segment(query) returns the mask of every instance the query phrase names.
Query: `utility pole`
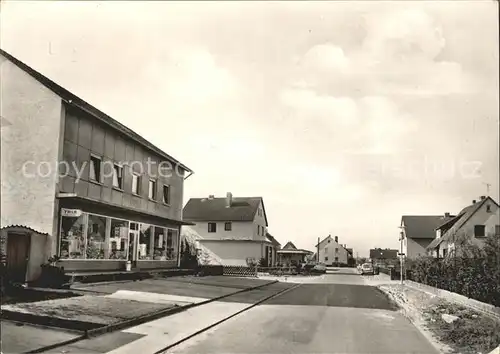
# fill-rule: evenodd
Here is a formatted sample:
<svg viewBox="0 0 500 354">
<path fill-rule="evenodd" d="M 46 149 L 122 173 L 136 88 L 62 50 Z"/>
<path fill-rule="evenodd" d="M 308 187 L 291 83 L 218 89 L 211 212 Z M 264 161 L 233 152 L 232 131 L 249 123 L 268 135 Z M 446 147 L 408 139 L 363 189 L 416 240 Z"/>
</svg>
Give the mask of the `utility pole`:
<svg viewBox="0 0 500 354">
<path fill-rule="evenodd" d="M 317 263 L 321 262 L 320 261 L 319 255 L 320 251 L 319 249 L 320 241 L 320 237 L 318 237 L 317 244 Z"/>
<path fill-rule="evenodd" d="M 403 266 L 404 268 L 403 259 L 404 256 L 403 251 L 403 247 L 404 231 L 401 231 L 400 234 L 400 275 L 400 281 L 402 286 L 404 284 L 403 279 Z M 398 227 L 402 230 L 404 230 L 405 227 L 404 226 L 400 226 Z"/>
</svg>

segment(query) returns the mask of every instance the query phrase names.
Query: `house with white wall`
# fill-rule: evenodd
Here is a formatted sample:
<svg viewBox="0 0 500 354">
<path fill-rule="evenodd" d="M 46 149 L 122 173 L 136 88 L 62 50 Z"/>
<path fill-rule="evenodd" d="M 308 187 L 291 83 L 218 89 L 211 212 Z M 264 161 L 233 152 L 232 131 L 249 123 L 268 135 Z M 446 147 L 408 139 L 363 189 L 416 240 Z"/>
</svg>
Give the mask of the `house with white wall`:
<svg viewBox="0 0 500 354">
<path fill-rule="evenodd" d="M 319 243 L 318 249 L 319 253 L 319 262 L 328 265 L 346 265 L 349 263 L 348 261 L 352 256 L 344 244 L 340 244 L 338 236 L 333 237 L 329 235 Z"/>
<path fill-rule="evenodd" d="M 128 261 L 133 268 L 142 270 L 179 267 L 179 240 L 182 218 L 184 180 L 192 174 L 192 170 L 124 125 L 12 55 L 0 49 L 1 185 L 0 261 L 6 266 L 15 283 L 35 282 L 41 274 L 41 265 L 54 256 L 60 257 L 56 264 L 67 273 L 116 272 L 125 271 Z M 170 166 L 170 172 L 161 169 Z"/>
<path fill-rule="evenodd" d="M 213 195 L 203 198 L 192 198 L 188 201 L 183 210 L 183 219 L 195 225 L 189 227 L 198 235 L 198 242 L 207 248 L 221 259 L 224 265 L 247 265 L 253 262 L 259 262 L 263 257 L 269 266 L 276 264 L 276 245 L 268 237 L 268 222 L 262 197 L 234 197 L 228 192 L 225 198 L 217 198 Z"/>
<path fill-rule="evenodd" d="M 401 228 L 400 239 L 402 238 L 402 251 L 406 258 L 410 259 L 414 259 L 427 254 L 427 248 L 435 238 L 435 229 L 440 225 L 454 218 L 448 212 L 443 215 L 406 215 L 402 216 L 400 227 Z"/>
<path fill-rule="evenodd" d="M 500 235 L 500 209 L 498 203 L 489 196 L 481 196 L 479 200 L 473 200 L 471 204 L 460 211 L 458 215 L 435 228 L 435 239 L 431 242 L 427 248 L 428 254 L 432 255 L 436 257 L 443 258 L 456 253 L 456 245 L 461 242 L 465 242 L 481 247 L 489 235 Z"/>
</svg>

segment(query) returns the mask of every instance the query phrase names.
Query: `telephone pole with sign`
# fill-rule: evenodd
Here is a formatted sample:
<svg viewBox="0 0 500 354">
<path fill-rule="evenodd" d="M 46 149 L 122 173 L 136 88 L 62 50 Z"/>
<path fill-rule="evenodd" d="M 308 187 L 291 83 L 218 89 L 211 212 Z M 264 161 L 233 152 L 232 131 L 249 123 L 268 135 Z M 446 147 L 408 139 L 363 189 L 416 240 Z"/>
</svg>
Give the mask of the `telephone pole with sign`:
<svg viewBox="0 0 500 354">
<path fill-rule="evenodd" d="M 404 231 L 401 231 L 399 241 L 400 239 L 400 251 L 398 255 L 399 255 L 400 259 L 400 280 L 402 286 L 404 283 L 403 279 L 404 258 L 405 254 L 403 252 L 403 242 L 405 235 L 404 236 Z M 402 230 L 404 230 L 405 227 L 404 226 L 400 226 L 398 227 Z"/>
</svg>

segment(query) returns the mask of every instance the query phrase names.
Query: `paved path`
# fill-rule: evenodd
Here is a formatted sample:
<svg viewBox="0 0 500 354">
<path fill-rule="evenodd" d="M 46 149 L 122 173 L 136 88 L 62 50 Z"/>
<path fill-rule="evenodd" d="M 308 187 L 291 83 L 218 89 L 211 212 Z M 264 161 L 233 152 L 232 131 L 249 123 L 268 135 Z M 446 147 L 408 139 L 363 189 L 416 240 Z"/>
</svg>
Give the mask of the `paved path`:
<svg viewBox="0 0 500 354">
<path fill-rule="evenodd" d="M 299 287 L 231 319 L 169 350 L 168 353 L 190 354 L 203 353 L 349 353 L 357 354 L 366 353 L 425 353 L 434 354 L 439 353 L 416 328 L 398 312 L 385 296 L 370 284 L 391 281 L 383 277 L 363 277 L 347 270 L 322 277 L 319 284 L 303 284 Z"/>
</svg>

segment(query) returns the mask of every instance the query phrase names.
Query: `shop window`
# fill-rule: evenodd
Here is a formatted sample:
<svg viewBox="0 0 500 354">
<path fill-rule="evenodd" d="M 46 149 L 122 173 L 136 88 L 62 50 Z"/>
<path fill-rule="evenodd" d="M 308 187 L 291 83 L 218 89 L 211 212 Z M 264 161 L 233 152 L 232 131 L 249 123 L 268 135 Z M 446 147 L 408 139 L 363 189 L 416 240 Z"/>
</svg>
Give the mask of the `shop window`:
<svg viewBox="0 0 500 354">
<path fill-rule="evenodd" d="M 140 224 L 139 249 L 139 260 L 152 260 L 153 258 L 154 241 L 153 234 L 153 226 L 146 224 Z"/>
<path fill-rule="evenodd" d="M 154 260 L 166 260 L 166 252 L 165 233 L 165 229 L 161 227 L 156 226 L 154 229 Z"/>
<path fill-rule="evenodd" d="M 167 249 L 167 259 L 170 260 L 176 260 L 177 258 L 178 233 L 178 230 L 172 229 L 167 229 L 166 247 Z"/>
<path fill-rule="evenodd" d="M 106 221 L 105 217 L 89 214 L 88 219 L 87 230 L 86 259 L 105 259 L 105 241 Z"/>
<path fill-rule="evenodd" d="M 84 232 L 85 214 L 83 214 L 77 217 L 61 216 L 60 253 L 60 257 L 63 259 L 85 259 L 85 239 Z"/>
<path fill-rule="evenodd" d="M 111 232 L 109 240 L 109 259 L 127 259 L 129 222 L 125 220 L 111 219 Z"/>
</svg>

